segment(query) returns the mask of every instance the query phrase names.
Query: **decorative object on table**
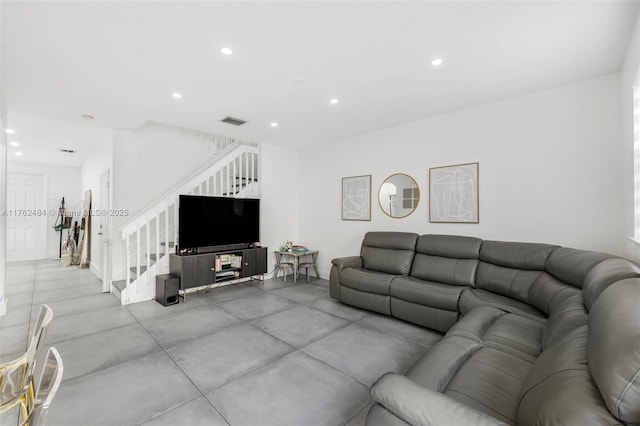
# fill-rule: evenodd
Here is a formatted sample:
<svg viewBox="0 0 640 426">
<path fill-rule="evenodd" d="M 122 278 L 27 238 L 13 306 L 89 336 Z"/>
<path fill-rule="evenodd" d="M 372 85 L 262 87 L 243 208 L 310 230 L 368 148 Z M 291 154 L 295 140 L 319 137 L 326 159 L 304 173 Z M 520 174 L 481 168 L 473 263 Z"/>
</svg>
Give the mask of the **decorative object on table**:
<svg viewBox="0 0 640 426">
<path fill-rule="evenodd" d="M 371 175 L 365 175 L 363 176 L 358 176 L 342 178 L 342 220 L 371 221 Z"/>
<path fill-rule="evenodd" d="M 295 252 L 304 253 L 310 251 L 304 246 L 299 245 L 295 245 L 292 247 L 292 251 Z"/>
<path fill-rule="evenodd" d="M 293 248 L 293 242 L 289 240 L 287 240 L 284 244 L 280 246 L 279 250 L 282 252 L 291 252 Z"/>
<path fill-rule="evenodd" d="M 378 197 L 379 204 L 384 213 L 393 218 L 402 218 L 411 214 L 417 208 L 420 198 L 420 192 L 417 182 L 409 175 L 402 173 L 397 173 L 388 177 L 380 186 Z"/>
<path fill-rule="evenodd" d="M 479 162 L 440 167 L 429 168 L 430 196 L 429 221 L 433 223 L 479 223 L 479 201 L 478 186 Z"/>
</svg>

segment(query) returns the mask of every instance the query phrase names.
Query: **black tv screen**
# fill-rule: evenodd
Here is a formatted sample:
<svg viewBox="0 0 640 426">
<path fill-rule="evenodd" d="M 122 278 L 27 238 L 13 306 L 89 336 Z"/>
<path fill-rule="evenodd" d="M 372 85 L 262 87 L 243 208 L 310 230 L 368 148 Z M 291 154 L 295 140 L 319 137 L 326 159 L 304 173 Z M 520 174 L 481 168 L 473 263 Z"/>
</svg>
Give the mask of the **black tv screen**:
<svg viewBox="0 0 640 426">
<path fill-rule="evenodd" d="M 260 240 L 259 224 L 260 220 L 260 208 L 259 199 L 242 199 L 238 198 L 180 195 L 179 204 L 179 245 L 181 249 L 189 249 L 201 247 L 254 243 Z"/>
</svg>

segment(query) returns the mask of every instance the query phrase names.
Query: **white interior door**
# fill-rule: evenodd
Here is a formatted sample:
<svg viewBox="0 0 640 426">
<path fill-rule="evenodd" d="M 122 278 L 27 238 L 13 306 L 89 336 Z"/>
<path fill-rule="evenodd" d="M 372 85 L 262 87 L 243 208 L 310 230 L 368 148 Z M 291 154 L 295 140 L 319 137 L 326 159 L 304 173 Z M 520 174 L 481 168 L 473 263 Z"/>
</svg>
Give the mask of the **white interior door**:
<svg viewBox="0 0 640 426">
<path fill-rule="evenodd" d="M 7 261 L 14 261 L 40 259 L 46 257 L 47 242 L 46 237 L 47 215 L 45 200 L 45 180 L 43 175 L 20 173 L 7 173 L 7 208 L 6 212 L 7 226 Z"/>
<path fill-rule="evenodd" d="M 108 169 L 100 175 L 100 210 L 104 213 L 100 215 L 99 228 L 98 234 L 100 237 L 101 244 L 100 244 L 102 253 L 99 257 L 101 261 L 103 292 L 110 292 L 111 280 L 111 262 L 110 217 L 109 213 L 110 207 L 110 170 Z"/>
</svg>

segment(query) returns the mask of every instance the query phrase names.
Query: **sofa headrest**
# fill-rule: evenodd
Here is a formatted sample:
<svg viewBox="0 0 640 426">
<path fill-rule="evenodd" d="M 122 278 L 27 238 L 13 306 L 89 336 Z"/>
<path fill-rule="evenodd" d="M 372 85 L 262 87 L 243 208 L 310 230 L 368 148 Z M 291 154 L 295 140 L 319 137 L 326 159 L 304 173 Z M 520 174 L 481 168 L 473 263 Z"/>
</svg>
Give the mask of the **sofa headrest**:
<svg viewBox="0 0 640 426">
<path fill-rule="evenodd" d="M 558 246 L 545 244 L 513 242 L 487 241 L 483 241 L 480 250 L 480 260 L 497 265 L 516 269 L 527 270 L 543 270 L 546 262 L 552 252 L 558 248 Z"/>
<path fill-rule="evenodd" d="M 560 280 L 570 284 L 576 287 L 582 288 L 587 274 L 594 266 L 601 262 L 614 256 L 609 254 L 562 247 L 554 251 L 550 256 L 545 267 L 547 271 Z"/>
<path fill-rule="evenodd" d="M 584 303 L 589 310 L 595 301 L 603 291 L 613 283 L 628 278 L 636 278 L 640 277 L 640 267 L 627 259 L 619 258 L 612 258 L 603 261 L 592 268 L 588 273 L 584 281 L 584 285 L 582 290 Z"/>
<path fill-rule="evenodd" d="M 409 273 L 415 252 L 415 247 L 418 235 L 413 233 L 395 232 L 368 232 L 363 241 L 361 251 L 361 256 L 363 264 L 363 268 L 375 271 L 398 275 L 406 275 Z"/>
<path fill-rule="evenodd" d="M 402 232 L 369 232 L 365 234 L 362 246 L 400 250 L 410 250 L 415 251 L 416 243 L 419 234 Z"/>
<path fill-rule="evenodd" d="M 589 367 L 593 378 L 610 412 L 622 422 L 635 424 L 640 422 L 640 312 L 638 308 L 640 300 L 640 278 L 632 278 L 615 282 L 602 292 L 593 305 L 589 317 L 587 356 Z"/>
<path fill-rule="evenodd" d="M 461 236 L 427 234 L 420 236 L 417 241 L 416 250 L 419 253 L 435 256 L 463 259 L 478 259 L 482 240 L 478 238 Z"/>
</svg>

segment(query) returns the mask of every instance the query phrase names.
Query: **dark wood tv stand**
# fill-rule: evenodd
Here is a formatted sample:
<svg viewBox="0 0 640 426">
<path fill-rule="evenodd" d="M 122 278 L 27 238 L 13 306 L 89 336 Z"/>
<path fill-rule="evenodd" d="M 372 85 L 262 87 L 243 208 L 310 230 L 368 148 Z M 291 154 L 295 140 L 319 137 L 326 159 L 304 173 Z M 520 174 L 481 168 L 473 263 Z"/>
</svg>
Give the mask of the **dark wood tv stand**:
<svg viewBox="0 0 640 426">
<path fill-rule="evenodd" d="M 184 297 L 188 289 L 210 286 L 217 286 L 229 281 L 237 282 L 237 280 L 246 279 L 250 280 L 267 273 L 267 247 L 256 247 L 233 250 L 212 251 L 207 253 L 183 255 L 171 254 L 169 264 L 171 274 L 180 278 L 180 289 Z M 232 256 L 236 258 L 233 264 L 220 262 L 216 271 L 216 259 L 227 260 Z"/>
</svg>

